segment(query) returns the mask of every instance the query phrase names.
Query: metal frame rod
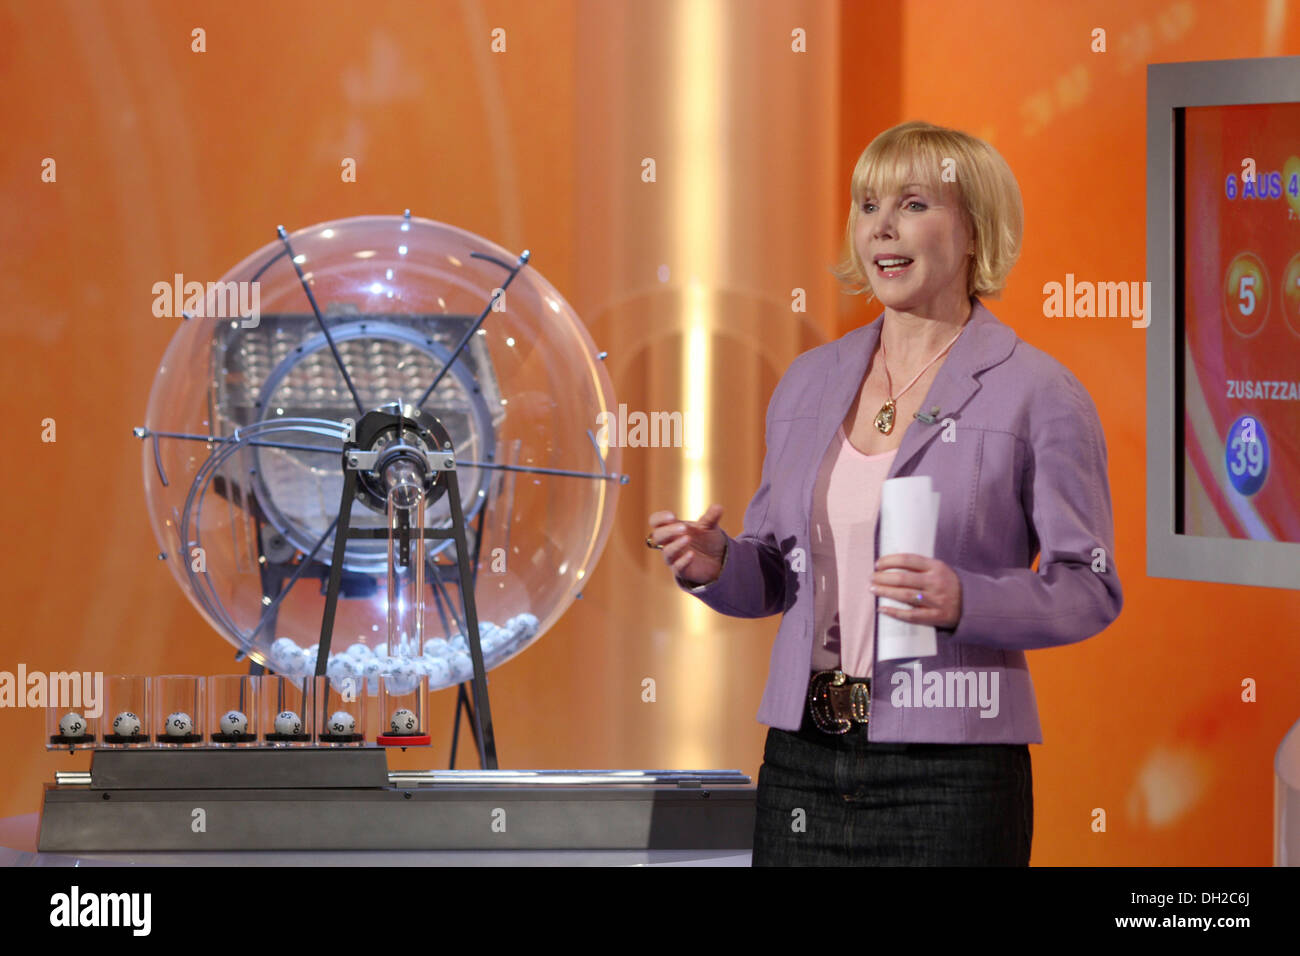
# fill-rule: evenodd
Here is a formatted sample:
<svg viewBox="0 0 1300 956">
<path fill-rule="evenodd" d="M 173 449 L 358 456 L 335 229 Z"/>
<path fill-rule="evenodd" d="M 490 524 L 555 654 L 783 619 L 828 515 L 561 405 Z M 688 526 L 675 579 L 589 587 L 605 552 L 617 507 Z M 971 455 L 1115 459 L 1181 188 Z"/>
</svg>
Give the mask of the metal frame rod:
<svg viewBox="0 0 1300 956">
<path fill-rule="evenodd" d="M 295 259 L 288 235 L 283 225 L 278 225 L 277 234 L 284 244 L 291 263 L 299 279 L 320 328 L 327 342 L 341 374 L 351 393 L 359 415 L 365 412 L 358 392 L 344 364 L 332 335 L 325 323 L 323 316 L 302 270 Z"/>
</svg>

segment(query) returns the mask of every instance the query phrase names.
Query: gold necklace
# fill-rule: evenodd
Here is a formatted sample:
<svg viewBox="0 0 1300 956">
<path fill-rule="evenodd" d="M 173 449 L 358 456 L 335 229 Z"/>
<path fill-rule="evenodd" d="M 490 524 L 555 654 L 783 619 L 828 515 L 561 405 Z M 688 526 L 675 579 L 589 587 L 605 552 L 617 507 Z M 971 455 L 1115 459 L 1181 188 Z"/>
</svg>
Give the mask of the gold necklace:
<svg viewBox="0 0 1300 956">
<path fill-rule="evenodd" d="M 880 345 L 890 398 L 884 403 L 874 419 L 875 427 L 882 433 L 887 435 L 891 433 L 894 426 L 896 414 L 896 401 L 908 390 L 912 387 L 924 372 L 948 350 L 960 335 L 964 325 L 947 345 L 930 360 L 895 397 L 892 388 L 892 379 L 888 370 L 882 322 Z"/>
</svg>

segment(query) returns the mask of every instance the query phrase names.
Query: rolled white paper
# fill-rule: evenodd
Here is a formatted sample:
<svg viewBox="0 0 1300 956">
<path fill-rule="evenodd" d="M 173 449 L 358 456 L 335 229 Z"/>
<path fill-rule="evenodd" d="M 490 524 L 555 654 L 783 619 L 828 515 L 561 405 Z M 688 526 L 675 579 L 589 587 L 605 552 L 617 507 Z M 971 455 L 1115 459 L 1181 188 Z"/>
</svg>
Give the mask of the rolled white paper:
<svg viewBox="0 0 1300 956">
<path fill-rule="evenodd" d="M 879 557 L 899 553 L 908 553 L 933 557 L 939 510 L 940 493 L 933 490 L 929 475 L 887 479 L 882 485 L 880 547 Z M 875 655 L 878 660 L 911 659 L 937 655 L 937 635 L 933 626 L 903 621 L 878 612 L 875 642 Z M 905 607 L 914 606 L 878 595 L 878 604 L 890 607 Z"/>
</svg>

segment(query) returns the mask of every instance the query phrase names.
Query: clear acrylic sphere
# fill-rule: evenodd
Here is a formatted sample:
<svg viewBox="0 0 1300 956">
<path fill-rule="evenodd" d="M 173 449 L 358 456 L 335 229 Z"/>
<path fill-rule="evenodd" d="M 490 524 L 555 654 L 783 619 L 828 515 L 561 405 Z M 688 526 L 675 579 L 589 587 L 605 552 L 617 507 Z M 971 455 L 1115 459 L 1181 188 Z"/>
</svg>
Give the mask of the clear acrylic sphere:
<svg viewBox="0 0 1300 956">
<path fill-rule="evenodd" d="M 610 533 L 619 486 L 620 449 L 599 442 L 598 415 L 617 409 L 612 386 L 583 323 L 556 290 L 528 264 L 509 279 L 521 258 L 480 237 L 443 223 L 402 216 L 375 216 L 321 223 L 269 242 L 215 283 L 155 291 L 156 299 L 186 310 L 154 380 L 143 433 L 144 487 L 155 532 L 174 578 L 210 623 L 237 648 L 282 674 L 307 674 L 314 669 L 343 483 L 342 441 L 364 412 L 395 404 L 437 419 L 452 439 L 485 664 L 499 665 L 541 636 L 563 613 L 592 572 Z M 347 540 L 328 675 L 377 678 L 394 667 L 387 659 L 387 542 L 382 539 Z M 437 689 L 471 677 L 454 540 L 427 541 L 423 656 L 402 663 Z M 357 498 L 350 512 L 353 528 L 385 528 L 386 514 Z M 426 508 L 427 527 L 451 528 L 448 493 Z M 480 325 L 479 317 L 504 287 Z"/>
</svg>

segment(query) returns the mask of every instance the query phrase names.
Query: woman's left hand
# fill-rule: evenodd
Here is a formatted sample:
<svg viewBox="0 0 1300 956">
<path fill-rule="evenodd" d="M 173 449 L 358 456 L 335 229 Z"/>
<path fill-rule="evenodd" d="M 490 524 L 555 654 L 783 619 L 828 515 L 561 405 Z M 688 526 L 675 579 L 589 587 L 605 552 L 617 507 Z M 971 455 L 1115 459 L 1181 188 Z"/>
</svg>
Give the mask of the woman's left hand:
<svg viewBox="0 0 1300 956">
<path fill-rule="evenodd" d="M 881 557 L 876 563 L 870 590 L 879 597 L 887 597 L 904 603 L 907 607 L 897 608 L 877 604 L 880 611 L 900 620 L 947 629 L 955 629 L 961 617 L 962 604 L 961 583 L 954 571 L 943 561 L 915 554 L 898 553 Z"/>
</svg>

